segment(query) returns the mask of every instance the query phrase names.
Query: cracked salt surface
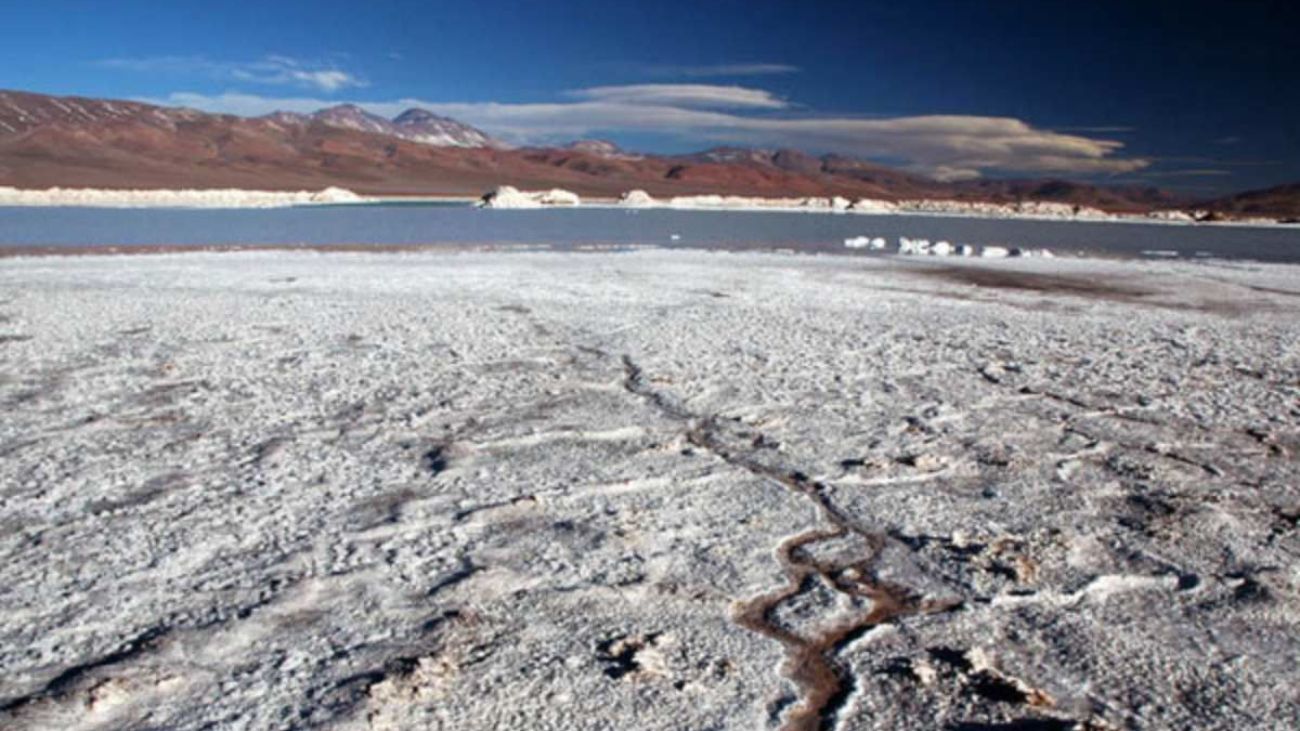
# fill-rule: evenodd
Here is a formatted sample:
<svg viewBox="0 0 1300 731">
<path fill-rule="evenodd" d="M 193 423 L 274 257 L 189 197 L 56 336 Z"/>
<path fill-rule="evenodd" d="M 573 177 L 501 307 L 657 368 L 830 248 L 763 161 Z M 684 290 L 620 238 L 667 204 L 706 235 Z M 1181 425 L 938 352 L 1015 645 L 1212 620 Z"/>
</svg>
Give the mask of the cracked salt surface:
<svg viewBox="0 0 1300 731">
<path fill-rule="evenodd" d="M 3 728 L 434 728 L 843 729 L 1294 728 L 1300 720 L 1300 538 L 1300 270 L 1287 266 L 1168 262 L 1044 261 L 945 263 L 648 250 L 624 254 L 393 254 L 277 252 L 6 260 L 0 268 L 0 720 Z"/>
</svg>

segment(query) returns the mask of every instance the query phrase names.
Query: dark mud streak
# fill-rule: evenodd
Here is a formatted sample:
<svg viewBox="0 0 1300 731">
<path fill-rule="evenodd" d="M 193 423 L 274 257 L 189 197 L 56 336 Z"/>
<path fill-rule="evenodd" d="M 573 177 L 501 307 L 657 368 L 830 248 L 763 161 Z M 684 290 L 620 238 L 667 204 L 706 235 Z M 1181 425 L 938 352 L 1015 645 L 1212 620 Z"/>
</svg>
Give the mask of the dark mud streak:
<svg viewBox="0 0 1300 731">
<path fill-rule="evenodd" d="M 509 507 L 537 503 L 537 496 L 530 493 L 498 501 L 476 505 L 459 510 L 452 515 L 452 523 L 460 523 L 479 513 Z"/>
<path fill-rule="evenodd" d="M 38 690 L 28 694 L 0 702 L 0 721 L 5 716 L 20 716 L 30 707 L 47 701 L 64 702 L 72 694 L 83 688 L 85 684 L 96 672 L 122 665 L 156 652 L 171 639 L 192 632 L 201 632 L 219 626 L 248 619 L 261 609 L 274 603 L 286 592 L 300 585 L 307 577 L 297 576 L 274 581 L 259 597 L 244 604 L 230 607 L 215 617 L 196 622 L 169 624 L 164 622 L 147 629 L 120 645 L 118 649 L 107 654 L 65 669 Z M 8 728 L 1 723 L 0 728 Z"/>
<path fill-rule="evenodd" d="M 1172 302 L 1155 299 L 1164 291 L 1139 286 L 1119 280 L 1103 281 L 1087 277 L 975 266 L 950 265 L 934 267 L 917 267 L 912 270 L 921 276 L 988 289 L 1069 296 L 1085 299 L 1140 305 L 1168 310 L 1201 312 L 1226 316 L 1240 316 L 1263 310 L 1277 309 L 1272 302 L 1260 300 L 1242 302 L 1226 299 L 1204 299 L 1193 302 Z M 1273 294 L 1294 294 L 1282 290 Z M 926 292 L 942 296 L 946 293 Z M 1015 304 L 998 300 L 1000 304 Z"/>
<path fill-rule="evenodd" d="M 424 622 L 422 629 L 425 635 L 432 635 L 418 653 L 387 658 L 379 666 L 354 673 L 338 681 L 312 698 L 314 706 L 303 710 L 296 728 L 336 728 L 340 718 L 354 717 L 364 705 L 372 689 L 383 682 L 408 678 L 418 669 L 422 660 L 437 653 L 441 644 L 440 637 L 445 625 L 461 621 L 464 616 L 460 610 L 451 609 L 434 616 Z"/>
<path fill-rule="evenodd" d="M 623 355 L 624 388 L 673 419 L 690 423 L 686 438 L 694 446 L 733 466 L 808 498 L 831 527 L 814 529 L 784 539 L 775 552 L 787 578 L 786 586 L 736 604 L 734 619 L 740 626 L 780 642 L 787 651 L 784 673 L 799 689 L 800 699 L 787 715 L 783 728 L 787 731 L 806 731 L 834 728 L 857 683 L 848 669 L 836 659 L 839 652 L 869 629 L 905 616 L 952 609 L 952 604 L 929 601 L 906 587 L 877 579 L 874 567 L 889 538 L 885 533 L 862 528 L 829 499 L 827 486 L 799 472 L 767 464 L 727 444 L 717 417 L 695 415 L 666 393 L 649 386 L 643 370 L 629 356 Z M 782 626 L 772 615 L 782 603 L 816 588 L 819 582 L 839 593 L 870 602 L 871 609 L 806 636 Z M 815 544 L 850 536 L 858 537 L 868 546 L 868 555 L 846 560 L 817 560 L 806 550 Z"/>
<path fill-rule="evenodd" d="M 44 700 L 56 698 L 63 695 L 91 673 L 102 668 L 120 664 L 154 650 L 173 629 L 165 626 L 157 626 L 146 630 L 122 644 L 118 649 L 105 655 L 66 669 L 49 681 L 38 691 L 6 701 L 0 705 L 0 713 L 8 714 L 19 712 L 28 707 Z"/>
<path fill-rule="evenodd" d="M 1121 410 L 1120 406 L 1101 406 L 1084 401 L 1075 397 L 1029 386 L 1022 386 L 1017 390 L 1021 395 L 1036 396 L 1092 412 L 1090 416 L 1108 418 L 1140 424 L 1198 431 L 1209 434 L 1223 434 L 1249 438 L 1267 449 L 1267 455 L 1274 457 L 1288 457 L 1288 451 L 1277 443 L 1276 435 L 1255 429 L 1224 429 L 1189 420 L 1162 420 Z M 1149 444 L 1138 444 L 1108 437 L 1107 440 L 1126 448 L 1145 452 L 1198 468 L 1214 477 L 1224 477 L 1224 471 L 1214 464 L 1197 460 L 1167 449 L 1159 449 Z M 1070 423 L 1067 428 L 1093 440 L 1099 439 Z M 991 377 L 983 371 L 979 371 L 986 381 L 995 385 L 1002 385 L 1001 381 Z"/>
<path fill-rule="evenodd" d="M 1158 293 L 1157 291 L 1116 282 L 1104 283 L 1092 278 L 973 266 L 947 266 L 917 270 L 922 275 L 981 287 L 1078 296 L 1124 302 L 1134 302 Z"/>
<path fill-rule="evenodd" d="M 466 581 L 484 569 L 475 565 L 468 560 L 464 560 L 459 568 L 435 582 L 426 592 L 425 597 L 432 597 Z"/>
</svg>

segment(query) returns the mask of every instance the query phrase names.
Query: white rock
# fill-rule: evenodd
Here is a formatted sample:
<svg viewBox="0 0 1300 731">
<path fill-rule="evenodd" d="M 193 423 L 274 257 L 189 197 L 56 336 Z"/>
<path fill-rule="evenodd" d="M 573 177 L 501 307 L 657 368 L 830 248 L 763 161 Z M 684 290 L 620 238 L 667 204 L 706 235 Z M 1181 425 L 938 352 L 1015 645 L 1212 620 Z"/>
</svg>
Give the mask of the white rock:
<svg viewBox="0 0 1300 731">
<path fill-rule="evenodd" d="M 929 254 L 936 256 L 950 256 L 954 251 L 954 247 L 947 241 L 938 241 L 930 247 Z"/>
<path fill-rule="evenodd" d="M 911 239 L 904 237 L 900 237 L 899 242 L 899 254 L 908 255 L 927 255 L 930 251 L 930 242 L 926 239 Z"/>
<path fill-rule="evenodd" d="M 999 246 L 984 246 L 979 255 L 984 258 L 1005 258 L 1011 255 L 1008 248 Z"/>
<path fill-rule="evenodd" d="M 527 192 L 521 191 L 512 186 L 504 185 L 483 196 L 480 203 L 480 207 L 507 209 L 524 209 L 537 208 L 545 206 L 575 206 L 580 205 L 580 197 L 572 192 L 561 189 L 554 189 L 546 191 Z"/>
<path fill-rule="evenodd" d="M 897 211 L 897 206 L 892 202 L 880 200 L 863 198 L 853 203 L 850 210 L 860 213 L 892 213 Z"/>
<path fill-rule="evenodd" d="M 1159 210 L 1148 212 L 1147 217 L 1154 220 L 1185 222 L 1191 222 L 1196 220 L 1193 214 L 1182 210 Z"/>
<path fill-rule="evenodd" d="M 480 206 L 488 208 L 520 209 L 525 208 L 538 208 L 542 204 L 531 194 L 523 193 L 513 186 L 503 185 L 484 195 L 481 199 Z"/>
<path fill-rule="evenodd" d="M 618 200 L 618 205 L 629 207 L 652 207 L 660 204 L 644 190 L 636 189 L 623 193 Z"/>
<path fill-rule="evenodd" d="M 341 204 L 361 202 L 363 199 L 355 193 L 349 190 L 332 186 L 311 195 L 310 200 L 314 203 Z"/>
<path fill-rule="evenodd" d="M 538 200 L 542 205 L 553 206 L 579 206 L 581 202 L 580 196 L 570 191 L 562 189 L 552 189 L 538 194 Z"/>
</svg>

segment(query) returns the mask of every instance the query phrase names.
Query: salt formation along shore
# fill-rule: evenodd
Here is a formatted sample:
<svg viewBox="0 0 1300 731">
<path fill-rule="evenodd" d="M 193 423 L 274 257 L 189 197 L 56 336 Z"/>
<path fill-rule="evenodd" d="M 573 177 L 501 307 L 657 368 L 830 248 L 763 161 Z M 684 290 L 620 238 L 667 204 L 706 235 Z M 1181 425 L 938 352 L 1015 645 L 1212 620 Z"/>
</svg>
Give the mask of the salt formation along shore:
<svg viewBox="0 0 1300 731">
<path fill-rule="evenodd" d="M 560 189 L 526 192 L 509 185 L 499 187 L 481 197 L 479 205 L 485 208 L 512 209 L 532 209 L 546 207 L 573 207 L 581 204 L 581 197 L 570 191 Z"/>
<path fill-rule="evenodd" d="M 52 188 L 45 190 L 27 190 L 0 186 L 0 206 L 77 207 L 148 208 L 161 207 L 210 208 L 267 208 L 327 204 L 343 204 L 365 202 L 362 197 L 346 189 L 332 187 L 317 191 L 303 191 L 289 192 L 234 189 L 176 190 L 131 190 Z"/>
<path fill-rule="evenodd" d="M 1056 258 L 1050 249 L 1026 249 L 994 245 L 975 246 L 963 243 L 954 244 L 943 240 L 932 243 L 927 239 L 921 238 L 899 237 L 894 252 L 904 256 L 967 257 L 998 258 L 1021 257 Z M 844 248 L 883 251 L 890 249 L 884 237 L 857 236 L 844 239 Z"/>
<path fill-rule="evenodd" d="M 1300 705 L 1300 268 L 1268 264 L 820 257 L 650 249 L 631 253 L 332 253 L 289 251 L 7 259 L 0 268 L 0 597 L 0 727 L 7 729 L 821 729 L 1294 729 Z"/>
<path fill-rule="evenodd" d="M 1002 204 L 982 202 L 922 199 L 895 201 L 868 199 L 850 200 L 839 196 L 825 197 L 771 198 L 730 195 L 691 195 L 657 199 L 642 190 L 627 191 L 611 203 L 587 203 L 575 192 L 557 188 L 538 191 L 524 191 L 505 184 L 481 196 L 477 205 L 485 208 L 508 209 L 569 208 L 586 207 L 659 208 L 682 210 L 757 211 L 884 215 L 933 215 L 963 217 L 1047 220 L 1152 222 L 1178 224 L 1203 224 L 1204 212 L 1186 211 L 1153 211 L 1145 215 L 1108 213 L 1101 210 L 1055 202 L 1031 201 Z M 267 191 L 236 189 L 170 190 L 129 190 L 62 188 L 35 190 L 0 186 L 0 206 L 23 207 L 221 208 L 268 208 L 324 204 L 331 205 L 401 201 L 405 196 L 364 197 L 344 188 L 331 187 L 318 191 Z M 1241 225 L 1282 225 L 1274 219 L 1254 218 L 1214 223 Z M 434 200 L 438 198 L 415 197 L 419 200 Z"/>
<path fill-rule="evenodd" d="M 772 211 L 882 215 L 930 215 L 983 218 L 1086 221 L 1118 221 L 1172 223 L 1203 223 L 1204 212 L 1171 211 L 1153 211 L 1147 214 L 1115 214 L 1089 207 L 1049 201 L 1023 201 L 1012 203 L 924 199 L 891 201 L 872 199 L 851 200 L 837 196 L 772 198 L 717 194 L 689 195 L 658 199 L 639 189 L 624 192 L 612 203 L 584 203 L 577 194 L 566 190 L 522 191 L 512 186 L 501 186 L 481 197 L 480 206 L 491 208 L 540 208 L 552 206 L 571 207 L 616 207 L 641 209 L 660 208 L 677 210 Z M 1278 225 L 1277 220 L 1256 218 L 1230 222 L 1249 225 Z"/>
</svg>

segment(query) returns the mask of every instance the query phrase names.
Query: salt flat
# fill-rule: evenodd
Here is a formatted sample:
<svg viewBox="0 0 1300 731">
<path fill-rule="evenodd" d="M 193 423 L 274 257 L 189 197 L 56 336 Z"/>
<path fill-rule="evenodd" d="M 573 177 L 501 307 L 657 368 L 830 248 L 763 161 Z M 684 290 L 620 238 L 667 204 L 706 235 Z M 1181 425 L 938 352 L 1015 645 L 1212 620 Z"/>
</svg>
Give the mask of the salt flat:
<svg viewBox="0 0 1300 731">
<path fill-rule="evenodd" d="M 0 726 L 7 728 L 1102 729 L 1292 729 L 1300 720 L 1300 268 L 1249 264 L 1046 260 L 961 263 L 681 251 L 621 253 L 360 253 L 252 252 L 0 260 Z"/>
</svg>

